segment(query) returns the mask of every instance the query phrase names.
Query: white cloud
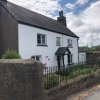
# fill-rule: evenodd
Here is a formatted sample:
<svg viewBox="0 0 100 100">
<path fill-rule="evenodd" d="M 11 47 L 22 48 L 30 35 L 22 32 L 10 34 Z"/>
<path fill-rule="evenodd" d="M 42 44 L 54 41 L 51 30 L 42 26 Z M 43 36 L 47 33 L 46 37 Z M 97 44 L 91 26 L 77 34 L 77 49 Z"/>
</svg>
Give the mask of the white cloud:
<svg viewBox="0 0 100 100">
<path fill-rule="evenodd" d="M 95 45 L 100 44 L 100 0 L 96 0 L 94 4 L 93 2 L 87 9 L 83 11 L 78 15 L 76 15 L 72 12 L 65 14 L 67 18 L 68 27 L 75 33 L 80 37 L 79 44 L 82 45 L 87 45 L 88 42 L 90 44 L 92 41 Z M 8 0 L 14 3 L 19 5 L 24 6 L 24 7 L 37 12 L 43 14 L 47 16 L 57 18 L 51 15 L 54 13 L 56 12 L 54 11 L 58 11 L 62 8 L 61 7 L 59 3 L 59 0 Z M 67 8 L 72 9 L 74 9 L 75 8 L 77 4 L 81 4 L 82 5 L 88 2 L 88 0 L 77 0 L 75 4 L 74 5 L 72 4 L 66 4 Z"/>
<path fill-rule="evenodd" d="M 89 0 L 77 0 L 76 3 L 77 4 L 84 5 L 82 4 L 88 3 Z"/>
<path fill-rule="evenodd" d="M 68 3 L 64 6 L 71 10 L 74 10 L 75 6 L 74 4 Z"/>
<path fill-rule="evenodd" d="M 21 6 L 25 7 L 26 8 L 39 13 L 47 16 L 52 17 L 51 13 L 55 13 L 55 11 L 59 11 L 61 8 L 59 2 L 59 0 L 7 0 Z"/>
<path fill-rule="evenodd" d="M 80 45 L 87 45 L 87 43 L 91 44 L 92 41 L 95 45 L 96 45 L 100 44 L 100 9 L 99 11 L 100 7 L 100 1 L 98 1 L 96 2 L 91 4 L 90 7 L 89 7 L 84 11 L 79 14 L 80 15 L 75 15 L 71 12 L 72 13 L 67 13 L 66 15 L 68 22 L 68 26 L 73 32 L 77 33 L 77 34 L 80 38 Z"/>
<path fill-rule="evenodd" d="M 89 2 L 89 0 L 76 0 L 76 2 L 74 3 L 68 3 L 64 6 L 68 9 L 73 10 L 79 6 L 83 5 Z"/>
</svg>

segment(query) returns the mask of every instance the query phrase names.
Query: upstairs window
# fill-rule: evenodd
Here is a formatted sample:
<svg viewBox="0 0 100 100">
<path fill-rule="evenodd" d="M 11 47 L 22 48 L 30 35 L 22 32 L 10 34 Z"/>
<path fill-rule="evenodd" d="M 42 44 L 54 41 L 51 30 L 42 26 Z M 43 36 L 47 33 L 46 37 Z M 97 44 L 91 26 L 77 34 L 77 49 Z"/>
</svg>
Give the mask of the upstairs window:
<svg viewBox="0 0 100 100">
<path fill-rule="evenodd" d="M 42 34 L 37 34 L 37 45 L 46 45 L 46 35 Z"/>
<path fill-rule="evenodd" d="M 72 47 L 72 40 L 70 39 L 68 39 L 68 47 Z"/>
<path fill-rule="evenodd" d="M 56 37 L 56 44 L 57 46 L 61 46 L 61 38 L 60 37 Z"/>
</svg>

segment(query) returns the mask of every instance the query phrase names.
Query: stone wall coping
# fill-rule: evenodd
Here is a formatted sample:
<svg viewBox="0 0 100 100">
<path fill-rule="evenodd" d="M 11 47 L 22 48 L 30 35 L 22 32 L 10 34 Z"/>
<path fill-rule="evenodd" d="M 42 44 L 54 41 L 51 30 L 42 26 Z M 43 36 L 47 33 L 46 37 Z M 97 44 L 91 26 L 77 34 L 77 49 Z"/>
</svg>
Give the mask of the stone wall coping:
<svg viewBox="0 0 100 100">
<path fill-rule="evenodd" d="M 35 63 L 42 64 L 42 63 L 33 59 L 0 59 L 0 64 L 15 64 L 13 63 L 20 64 L 34 64 Z"/>
</svg>

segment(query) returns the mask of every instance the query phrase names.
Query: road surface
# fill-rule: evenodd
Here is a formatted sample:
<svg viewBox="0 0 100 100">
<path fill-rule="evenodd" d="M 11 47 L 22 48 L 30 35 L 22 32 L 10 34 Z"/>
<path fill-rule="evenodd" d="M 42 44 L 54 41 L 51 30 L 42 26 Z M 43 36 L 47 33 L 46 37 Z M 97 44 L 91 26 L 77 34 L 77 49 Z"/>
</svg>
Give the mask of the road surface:
<svg viewBox="0 0 100 100">
<path fill-rule="evenodd" d="M 72 96 L 66 99 L 67 100 L 100 100 L 100 85 L 96 85 L 98 86 L 94 86 L 94 87 L 90 89 L 80 93 Z"/>
</svg>

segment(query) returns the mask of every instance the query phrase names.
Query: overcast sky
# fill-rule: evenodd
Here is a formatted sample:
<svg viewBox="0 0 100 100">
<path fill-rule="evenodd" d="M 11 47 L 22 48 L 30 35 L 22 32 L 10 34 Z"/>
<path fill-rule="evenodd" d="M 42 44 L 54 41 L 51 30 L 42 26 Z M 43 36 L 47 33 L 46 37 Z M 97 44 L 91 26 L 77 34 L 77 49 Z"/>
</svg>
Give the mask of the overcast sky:
<svg viewBox="0 0 100 100">
<path fill-rule="evenodd" d="M 35 11 L 44 15 L 52 18 L 55 19 L 57 18 L 58 14 L 59 11 L 62 10 L 64 11 L 64 15 L 66 16 L 67 20 L 67 27 L 70 29 L 81 38 L 79 40 L 79 45 L 81 46 L 88 45 L 86 44 L 91 45 L 93 42 L 93 45 L 99 45 L 100 43 L 100 0 L 7 0 L 9 1 L 24 7 L 31 10 Z"/>
</svg>

